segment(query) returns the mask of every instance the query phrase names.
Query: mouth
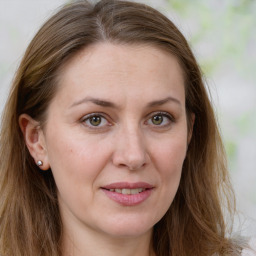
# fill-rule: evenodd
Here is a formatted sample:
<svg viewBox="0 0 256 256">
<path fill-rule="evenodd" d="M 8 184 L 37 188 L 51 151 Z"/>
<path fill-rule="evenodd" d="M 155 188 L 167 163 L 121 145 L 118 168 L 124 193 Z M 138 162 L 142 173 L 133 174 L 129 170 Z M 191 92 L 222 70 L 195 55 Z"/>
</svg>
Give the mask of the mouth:
<svg viewBox="0 0 256 256">
<path fill-rule="evenodd" d="M 148 189 L 144 188 L 137 188 L 133 189 L 125 188 L 121 189 L 118 188 L 114 189 L 105 189 L 111 192 L 113 192 L 125 195 L 133 195 L 141 193 L 149 189 L 148 187 Z"/>
<path fill-rule="evenodd" d="M 121 182 L 119 183 L 113 183 L 103 187 L 101 187 L 102 190 L 108 198 L 124 206 L 134 206 L 139 204 L 143 202 L 148 198 L 149 198 L 154 188 L 155 187 L 145 182 L 129 183 L 125 182 Z"/>
</svg>

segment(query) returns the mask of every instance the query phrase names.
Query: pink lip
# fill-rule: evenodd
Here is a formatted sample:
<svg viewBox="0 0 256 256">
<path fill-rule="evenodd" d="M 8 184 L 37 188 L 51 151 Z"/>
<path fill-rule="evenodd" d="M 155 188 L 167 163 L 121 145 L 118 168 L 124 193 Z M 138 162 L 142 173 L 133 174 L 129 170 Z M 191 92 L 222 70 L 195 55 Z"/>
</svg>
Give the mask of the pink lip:
<svg viewBox="0 0 256 256">
<path fill-rule="evenodd" d="M 154 187 L 151 185 L 147 183 L 143 182 L 130 183 L 126 182 L 120 182 L 116 183 L 113 183 L 105 186 L 101 188 L 104 193 L 111 199 L 116 202 L 124 206 L 134 206 L 139 204 L 145 201 L 151 194 Z M 140 188 L 147 189 L 137 194 L 123 194 L 111 191 L 108 190 L 112 189 L 133 189 Z"/>
<path fill-rule="evenodd" d="M 153 188 L 153 185 L 152 185 L 148 183 L 142 182 L 131 183 L 127 182 L 116 182 L 118 183 L 113 183 L 105 186 L 101 188 L 109 189 L 107 190 L 112 189 L 121 189 L 125 188 L 130 189 L 140 188 L 149 189 Z"/>
</svg>

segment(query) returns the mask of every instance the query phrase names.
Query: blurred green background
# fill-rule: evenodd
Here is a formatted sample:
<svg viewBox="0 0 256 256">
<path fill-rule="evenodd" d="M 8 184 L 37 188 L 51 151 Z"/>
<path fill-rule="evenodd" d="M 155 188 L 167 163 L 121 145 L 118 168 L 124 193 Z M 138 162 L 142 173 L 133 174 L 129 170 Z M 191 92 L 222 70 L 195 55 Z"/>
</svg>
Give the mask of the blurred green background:
<svg viewBox="0 0 256 256">
<path fill-rule="evenodd" d="M 238 207 L 248 221 L 244 228 L 246 234 L 256 234 L 255 225 L 251 224 L 256 217 L 256 83 L 256 0 L 153 0 L 140 1 L 151 5 L 166 14 L 181 30 L 188 40 L 205 76 L 205 82 L 208 87 L 217 116 L 228 156 L 229 166 L 238 200 Z M 29 42 L 40 26 L 60 5 L 69 2 L 64 0 L 0 0 L 0 111 L 2 111 L 12 77 L 23 54 Z"/>
</svg>

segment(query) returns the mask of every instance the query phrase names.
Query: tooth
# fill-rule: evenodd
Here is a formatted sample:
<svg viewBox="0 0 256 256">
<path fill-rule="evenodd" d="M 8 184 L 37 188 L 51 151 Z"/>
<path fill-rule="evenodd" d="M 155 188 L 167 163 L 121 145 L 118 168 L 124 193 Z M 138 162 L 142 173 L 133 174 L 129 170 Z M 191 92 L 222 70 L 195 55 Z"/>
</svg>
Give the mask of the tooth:
<svg viewBox="0 0 256 256">
<path fill-rule="evenodd" d="M 139 193 L 139 189 L 131 189 L 131 194 L 138 194 Z"/>
<path fill-rule="evenodd" d="M 122 189 L 122 194 L 129 194 L 127 195 L 131 194 L 131 190 L 129 189 Z"/>
<path fill-rule="evenodd" d="M 109 191 L 118 193 L 126 195 L 134 194 L 132 195 L 140 193 L 146 190 L 147 189 L 141 188 L 131 189 L 125 188 L 123 189 L 109 189 Z"/>
</svg>

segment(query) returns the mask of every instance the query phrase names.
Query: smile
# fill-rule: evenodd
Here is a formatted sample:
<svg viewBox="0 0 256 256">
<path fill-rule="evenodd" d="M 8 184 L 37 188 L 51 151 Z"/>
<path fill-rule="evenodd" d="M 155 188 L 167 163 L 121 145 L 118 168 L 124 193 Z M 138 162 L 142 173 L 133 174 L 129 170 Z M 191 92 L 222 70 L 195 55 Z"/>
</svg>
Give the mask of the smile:
<svg viewBox="0 0 256 256">
<path fill-rule="evenodd" d="M 145 188 L 136 188 L 134 189 L 125 188 L 121 189 L 111 189 L 108 191 L 113 192 L 114 192 L 126 195 L 131 195 L 138 194 L 146 190 Z"/>
<path fill-rule="evenodd" d="M 133 206 L 138 205 L 142 203 L 148 199 L 151 195 L 154 188 L 153 186 L 149 184 L 144 182 L 130 183 L 125 182 L 121 182 L 119 183 L 113 183 L 109 185 L 102 187 L 101 188 L 101 189 L 108 198 L 123 206 Z"/>
</svg>

